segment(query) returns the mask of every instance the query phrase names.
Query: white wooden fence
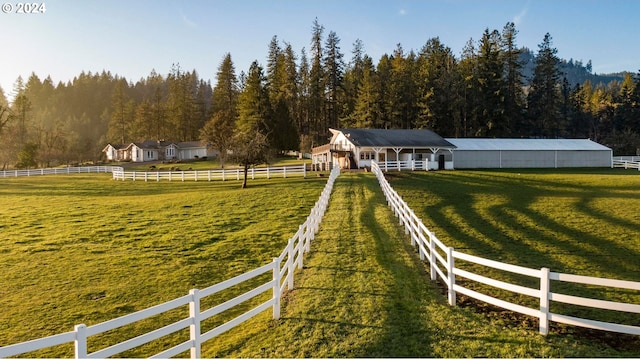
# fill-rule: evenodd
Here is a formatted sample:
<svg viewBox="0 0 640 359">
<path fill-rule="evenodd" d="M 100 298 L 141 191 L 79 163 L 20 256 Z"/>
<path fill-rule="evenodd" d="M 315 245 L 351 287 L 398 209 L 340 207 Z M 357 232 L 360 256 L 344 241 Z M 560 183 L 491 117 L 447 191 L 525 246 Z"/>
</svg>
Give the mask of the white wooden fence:
<svg viewBox="0 0 640 359">
<path fill-rule="evenodd" d="M 126 171 L 122 170 L 113 170 L 113 180 L 154 181 L 160 181 L 164 180 L 173 181 L 188 181 L 239 180 L 243 179 L 244 174 L 243 169 L 200 170 L 174 171 L 154 171 L 150 172 L 130 171 Z M 301 165 L 277 167 L 255 168 L 248 169 L 248 179 L 264 178 L 281 177 L 285 178 L 293 176 L 302 176 L 306 178 L 306 164 Z"/>
<path fill-rule="evenodd" d="M 637 169 L 640 171 L 640 156 L 623 156 L 619 157 L 614 157 L 612 161 L 612 165 L 614 168 Z"/>
<path fill-rule="evenodd" d="M 37 176 L 48 175 L 61 175 L 66 174 L 89 173 L 108 173 L 122 171 L 122 167 L 112 166 L 85 166 L 81 167 L 72 167 L 50 168 L 23 170 L 0 171 L 0 178 L 15 177 Z"/>
<path fill-rule="evenodd" d="M 435 168 L 430 168 L 430 164 L 428 160 L 420 160 L 422 161 L 414 160 L 410 160 L 406 161 L 385 161 L 379 163 L 379 168 L 383 171 L 396 171 L 409 170 L 414 171 L 418 170 L 423 170 L 427 171 L 431 169 L 437 169 L 437 163 L 435 163 Z"/>
<path fill-rule="evenodd" d="M 405 227 L 405 232 L 410 235 L 412 245 L 417 246 L 421 260 L 429 261 L 431 280 L 439 279 L 448 287 L 448 301 L 451 306 L 456 306 L 456 292 L 508 310 L 539 318 L 539 332 L 544 335 L 548 333 L 550 321 L 589 328 L 629 334 L 640 335 L 640 327 L 592 320 L 554 313 L 550 309 L 550 302 L 568 303 L 573 305 L 631 313 L 640 313 L 640 305 L 601 300 L 551 292 L 551 281 L 556 281 L 640 291 L 640 282 L 618 280 L 551 272 L 548 268 L 534 269 L 503 263 L 460 252 L 444 245 L 422 222 L 389 184 L 378 165 L 373 162 L 372 169 L 378 179 L 390 207 L 399 219 L 399 223 Z M 540 306 L 532 308 L 503 300 L 472 290 L 455 282 L 458 277 L 464 278 L 497 288 L 537 298 Z M 535 278 L 539 281 L 539 287 L 533 288 L 514 283 L 510 283 L 461 269 L 458 261 L 464 261 L 504 271 Z"/>
<path fill-rule="evenodd" d="M 3 347 L 0 347 L 0 358 L 19 355 L 42 349 L 73 342 L 75 346 L 75 358 L 103 358 L 113 356 L 174 333 L 189 329 L 190 339 L 150 357 L 165 358 L 175 356 L 189 350 L 191 358 L 201 358 L 201 344 L 267 310 L 272 310 L 274 320 L 280 317 L 280 299 L 284 290 L 292 289 L 294 285 L 294 273 L 296 268 L 303 269 L 303 253 L 310 251 L 310 244 L 318 230 L 329 201 L 334 182 L 340 173 L 339 168 L 334 168 L 320 197 L 307 218 L 278 257 L 268 264 L 230 279 L 201 290 L 193 289 L 186 295 L 150 308 L 91 326 L 80 324 L 75 326 L 73 331 Z M 87 338 L 109 331 L 182 307 L 188 306 L 188 316 L 176 322 L 117 344 L 89 353 L 87 346 Z M 205 310 L 200 309 L 200 301 L 204 298 L 268 273 L 272 273 L 270 280 L 234 298 Z M 271 292 L 270 298 L 252 309 L 202 334 L 200 323 L 266 292 Z"/>
</svg>

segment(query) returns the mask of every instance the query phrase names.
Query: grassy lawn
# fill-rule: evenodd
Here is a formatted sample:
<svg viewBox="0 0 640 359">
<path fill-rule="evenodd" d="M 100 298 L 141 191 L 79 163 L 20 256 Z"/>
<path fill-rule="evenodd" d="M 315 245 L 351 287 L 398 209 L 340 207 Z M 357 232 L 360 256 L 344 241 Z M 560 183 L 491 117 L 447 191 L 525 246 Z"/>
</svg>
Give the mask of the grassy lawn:
<svg viewBox="0 0 640 359">
<path fill-rule="evenodd" d="M 512 264 L 533 268 L 547 267 L 557 272 L 635 281 L 640 281 L 640 268 L 637 261 L 640 256 L 640 174 L 636 171 L 613 169 L 565 169 L 561 170 L 446 171 L 423 173 L 389 173 L 390 183 L 424 222 L 443 242 L 457 250 Z M 577 294 L 592 298 L 640 304 L 640 292 L 553 282 L 551 290 L 568 294 Z M 598 310 L 553 303 L 551 308 L 553 312 L 577 315 L 586 318 L 640 326 L 640 315 Z M 623 348 L 635 348 L 636 354 L 640 352 L 640 340 L 636 337 L 585 330 L 552 324 L 552 331 L 596 337 L 610 343 L 621 342 Z M 510 293 L 503 293 L 480 285 L 464 282 L 469 286 L 484 293 L 534 307 L 538 304 L 535 299 Z M 514 323 L 523 319 L 461 296 L 460 303 Z M 482 273 L 537 288 L 537 282 L 480 267 L 469 267 Z"/>
<path fill-rule="evenodd" d="M 109 174 L 77 175 L 4 179 L 0 181 L 0 325 L 0 346 L 73 330 L 74 325 L 82 323 L 90 325 L 105 321 L 185 295 L 193 288 L 203 288 L 268 263 L 285 247 L 287 240 L 305 220 L 325 185 L 326 178 L 293 178 L 250 181 L 248 189 L 240 190 L 238 182 L 154 183 L 112 181 Z M 56 357 L 73 354 L 70 347 L 41 352 L 40 356 Z M 127 356 L 143 356 L 144 352 L 131 352 Z"/>
<path fill-rule="evenodd" d="M 638 347 L 618 348 L 577 335 L 564 333 L 542 336 L 525 321 L 516 326 L 500 317 L 479 313 L 469 307 L 449 307 L 440 286 L 430 280 L 414 249 L 390 212 L 374 176 L 370 174 L 342 174 L 336 183 L 330 204 L 319 234 L 314 241 L 304 269 L 296 279 L 296 287 L 286 297 L 281 320 L 273 323 L 266 315 L 252 325 L 236 329 L 203 346 L 203 356 L 240 357 L 550 357 L 569 357 L 636 356 Z"/>
<path fill-rule="evenodd" d="M 304 220 L 326 182 L 325 178 L 255 180 L 248 190 L 239 190 L 237 182 L 144 183 L 111 181 L 109 175 L 76 175 L 2 180 L 0 190 L 0 227 L 3 244 L 0 248 L 0 271 L 0 346 L 70 330 L 78 323 L 94 324 L 187 294 L 190 288 L 202 288 L 270 262 Z M 461 297 L 457 307 L 448 306 L 442 286 L 429 280 L 425 267 L 385 202 L 375 176 L 369 173 L 343 174 L 336 182 L 329 207 L 293 290 L 284 295 L 281 320 L 274 322 L 268 312 L 202 345 L 204 357 L 638 357 L 640 341 L 635 337 L 554 326 L 547 337 L 537 334 L 537 320 L 490 309 Z M 458 171 L 390 174 L 391 183 L 439 238 L 456 249 L 529 267 L 547 266 L 556 271 L 639 280 L 637 263 L 640 196 L 640 176 L 635 172 L 603 170 L 573 171 Z M 71 347 L 37 356 L 69 356 Z M 125 356 L 143 356 L 153 350 L 140 349 Z M 147 322 L 133 329 L 143 333 Z M 179 314 L 168 313 L 167 324 Z M 118 341 L 117 337 L 105 336 L 105 341 Z"/>
</svg>

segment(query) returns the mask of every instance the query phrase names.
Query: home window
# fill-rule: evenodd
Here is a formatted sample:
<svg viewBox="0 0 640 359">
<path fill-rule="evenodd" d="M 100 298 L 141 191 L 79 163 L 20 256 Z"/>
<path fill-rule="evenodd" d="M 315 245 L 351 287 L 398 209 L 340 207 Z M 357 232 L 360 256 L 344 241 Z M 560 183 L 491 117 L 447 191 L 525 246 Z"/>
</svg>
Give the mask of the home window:
<svg viewBox="0 0 640 359">
<path fill-rule="evenodd" d="M 375 154 L 372 152 L 361 152 L 360 155 L 360 159 L 363 160 L 371 160 L 375 158 Z"/>
</svg>

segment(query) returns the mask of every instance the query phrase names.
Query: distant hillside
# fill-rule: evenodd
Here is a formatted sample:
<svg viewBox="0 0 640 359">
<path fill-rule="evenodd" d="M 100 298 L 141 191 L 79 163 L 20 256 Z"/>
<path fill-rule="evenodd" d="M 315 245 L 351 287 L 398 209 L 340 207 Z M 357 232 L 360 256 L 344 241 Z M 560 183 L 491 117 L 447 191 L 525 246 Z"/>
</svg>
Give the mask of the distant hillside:
<svg viewBox="0 0 640 359">
<path fill-rule="evenodd" d="M 578 84 L 582 85 L 586 80 L 590 80 L 594 86 L 601 84 L 606 85 L 613 81 L 623 81 L 626 72 L 624 72 L 609 74 L 596 74 L 592 73 L 591 63 L 590 59 L 585 65 L 582 61 L 567 60 L 561 59 L 560 69 L 565 75 L 572 88 Z M 529 80 L 533 77 L 535 53 L 528 48 L 524 48 L 520 58 L 523 64 L 523 74 L 526 79 Z"/>
</svg>

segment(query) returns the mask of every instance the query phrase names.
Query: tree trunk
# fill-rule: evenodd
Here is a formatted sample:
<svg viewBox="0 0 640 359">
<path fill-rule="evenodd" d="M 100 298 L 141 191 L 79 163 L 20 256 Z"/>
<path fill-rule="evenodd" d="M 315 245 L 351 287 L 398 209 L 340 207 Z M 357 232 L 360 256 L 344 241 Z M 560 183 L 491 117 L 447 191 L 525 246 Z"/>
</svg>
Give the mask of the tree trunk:
<svg viewBox="0 0 640 359">
<path fill-rule="evenodd" d="M 247 180 L 249 165 L 244 164 L 244 173 L 243 182 L 241 188 L 243 188 L 243 189 L 247 187 Z"/>
</svg>

